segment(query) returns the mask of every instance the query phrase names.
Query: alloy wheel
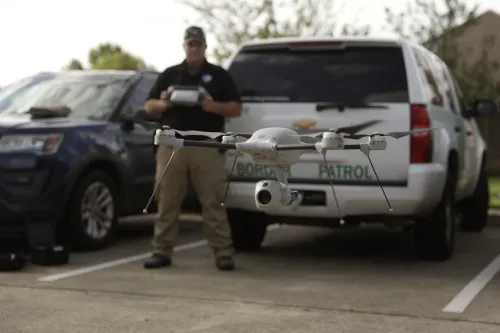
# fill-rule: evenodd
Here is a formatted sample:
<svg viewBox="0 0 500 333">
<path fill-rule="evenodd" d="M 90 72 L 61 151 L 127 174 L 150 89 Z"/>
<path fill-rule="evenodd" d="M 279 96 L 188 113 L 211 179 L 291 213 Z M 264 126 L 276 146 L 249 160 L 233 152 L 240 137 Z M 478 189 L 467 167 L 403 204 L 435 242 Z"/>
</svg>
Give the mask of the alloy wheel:
<svg viewBox="0 0 500 333">
<path fill-rule="evenodd" d="M 88 236 L 94 239 L 101 239 L 107 236 L 113 224 L 114 217 L 114 199 L 111 191 L 107 185 L 101 182 L 94 182 L 84 192 L 81 203 L 81 219 L 84 229 Z"/>
</svg>

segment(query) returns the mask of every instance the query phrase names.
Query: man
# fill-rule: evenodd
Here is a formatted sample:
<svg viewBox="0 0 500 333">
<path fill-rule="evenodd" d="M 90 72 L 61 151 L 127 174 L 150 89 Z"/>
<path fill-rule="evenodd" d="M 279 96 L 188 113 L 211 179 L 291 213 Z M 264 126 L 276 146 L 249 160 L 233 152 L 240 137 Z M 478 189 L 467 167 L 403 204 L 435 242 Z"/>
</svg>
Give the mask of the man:
<svg viewBox="0 0 500 333">
<path fill-rule="evenodd" d="M 175 153 L 159 187 L 157 198 L 159 218 L 155 221 L 154 236 L 152 241 L 153 251 L 152 257 L 143 264 L 146 269 L 170 266 L 174 240 L 178 232 L 178 217 L 188 189 L 188 170 L 202 207 L 202 217 L 204 221 L 204 229 L 209 245 L 214 253 L 216 266 L 221 270 L 232 270 L 236 267 L 232 257 L 233 252 L 231 232 L 225 209 L 221 205 L 224 192 L 225 173 L 223 158 L 218 150 L 194 147 L 185 147 Z M 193 26 L 186 29 L 184 36 L 184 47 L 186 58 L 182 63 L 168 68 L 160 75 L 151 90 L 145 105 L 146 112 L 153 114 L 161 114 L 163 124 L 179 130 L 194 130 L 220 132 L 224 131 L 224 118 L 241 116 L 241 103 L 238 89 L 228 72 L 221 67 L 210 63 L 206 60 L 205 53 L 207 44 L 204 32 L 201 28 Z M 183 106 L 170 104 L 167 88 L 172 85 L 202 85 L 208 93 L 205 99 L 198 106 Z M 156 153 L 157 166 L 156 181 L 158 182 L 164 169 L 172 154 L 172 148 L 164 146 L 158 146 Z"/>
</svg>

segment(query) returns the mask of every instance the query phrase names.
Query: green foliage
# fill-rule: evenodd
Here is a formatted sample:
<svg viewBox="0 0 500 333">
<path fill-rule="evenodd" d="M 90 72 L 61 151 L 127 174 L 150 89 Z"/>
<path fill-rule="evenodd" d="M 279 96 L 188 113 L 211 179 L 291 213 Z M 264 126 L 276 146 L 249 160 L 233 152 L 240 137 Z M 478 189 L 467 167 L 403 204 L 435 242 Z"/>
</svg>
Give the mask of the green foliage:
<svg viewBox="0 0 500 333">
<path fill-rule="evenodd" d="M 251 40 L 280 37 L 301 36 L 331 36 L 340 34 L 345 35 L 367 35 L 369 31 L 369 26 L 356 27 L 351 24 L 339 25 L 338 20 L 338 11 L 333 0 L 188 0 L 177 0 L 182 4 L 188 7 L 198 15 L 198 21 L 204 22 L 207 27 L 207 31 L 215 38 L 216 46 L 211 49 L 212 54 L 219 64 L 226 60 L 240 43 Z"/>
<path fill-rule="evenodd" d="M 142 70 L 146 69 L 146 64 L 142 59 L 122 49 L 119 45 L 108 43 L 102 43 L 89 51 L 88 60 L 92 69 L 104 69 L 127 70 Z"/>
<path fill-rule="evenodd" d="M 70 70 L 83 70 L 84 67 L 80 61 L 76 59 L 72 59 L 65 67 L 65 69 Z"/>
<path fill-rule="evenodd" d="M 490 201 L 490 207 L 493 208 L 500 209 L 500 178 L 496 177 L 491 177 L 489 180 Z"/>
<path fill-rule="evenodd" d="M 110 43 L 102 43 L 89 50 L 88 58 L 89 68 L 92 69 L 98 69 L 103 70 L 107 69 L 118 70 L 143 70 L 148 69 L 155 70 L 152 66 L 146 64 L 144 60 L 124 50 L 121 46 Z M 82 63 L 76 59 L 72 59 L 65 68 L 68 69 L 84 69 Z"/>
<path fill-rule="evenodd" d="M 466 48 L 458 42 L 467 29 L 477 24 L 478 12 L 478 5 L 466 0 L 416 0 L 407 3 L 406 10 L 396 13 L 386 7 L 386 20 L 392 31 L 401 36 L 412 40 L 427 47 L 434 52 L 449 66 L 466 98 L 488 97 L 495 98 L 500 94 L 500 82 L 495 78 L 498 65 L 497 61 L 491 58 L 488 54 L 495 42 L 494 37 L 489 35 L 478 41 L 474 48 Z"/>
</svg>

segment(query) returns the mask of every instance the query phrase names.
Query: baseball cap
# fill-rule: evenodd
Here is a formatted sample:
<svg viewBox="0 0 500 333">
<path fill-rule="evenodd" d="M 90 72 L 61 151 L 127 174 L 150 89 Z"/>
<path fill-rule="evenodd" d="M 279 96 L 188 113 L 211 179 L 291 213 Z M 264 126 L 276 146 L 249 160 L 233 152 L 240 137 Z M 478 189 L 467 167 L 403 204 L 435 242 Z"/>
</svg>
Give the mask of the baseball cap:
<svg viewBox="0 0 500 333">
<path fill-rule="evenodd" d="M 205 35 L 203 29 L 197 26 L 190 26 L 185 30 L 184 37 L 184 43 L 187 43 L 191 41 L 197 41 L 203 44 L 206 44 L 206 40 Z"/>
</svg>

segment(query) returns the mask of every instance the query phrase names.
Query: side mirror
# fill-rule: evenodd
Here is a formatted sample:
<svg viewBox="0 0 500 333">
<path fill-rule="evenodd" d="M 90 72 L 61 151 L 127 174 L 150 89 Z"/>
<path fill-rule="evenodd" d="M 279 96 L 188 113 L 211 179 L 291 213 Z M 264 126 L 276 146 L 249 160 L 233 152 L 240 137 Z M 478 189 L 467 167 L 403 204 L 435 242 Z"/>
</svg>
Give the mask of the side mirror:
<svg viewBox="0 0 500 333">
<path fill-rule="evenodd" d="M 129 132 L 135 129 L 135 125 L 133 121 L 133 117 L 134 115 L 132 109 L 128 108 L 122 111 L 118 117 L 118 121 L 120 122 L 121 127 L 124 132 Z"/>
<path fill-rule="evenodd" d="M 124 132 L 129 132 L 134 130 L 135 126 L 131 116 L 129 115 L 124 115 L 120 117 L 120 121 L 121 127 Z"/>
<path fill-rule="evenodd" d="M 477 99 L 472 102 L 471 110 L 467 114 L 471 117 L 483 117 L 493 115 L 497 113 L 498 113 L 498 107 L 497 103 L 493 100 L 487 99 Z"/>
</svg>

